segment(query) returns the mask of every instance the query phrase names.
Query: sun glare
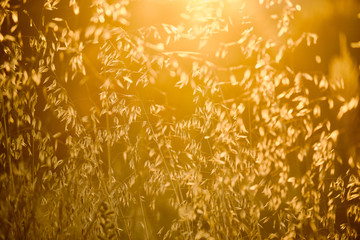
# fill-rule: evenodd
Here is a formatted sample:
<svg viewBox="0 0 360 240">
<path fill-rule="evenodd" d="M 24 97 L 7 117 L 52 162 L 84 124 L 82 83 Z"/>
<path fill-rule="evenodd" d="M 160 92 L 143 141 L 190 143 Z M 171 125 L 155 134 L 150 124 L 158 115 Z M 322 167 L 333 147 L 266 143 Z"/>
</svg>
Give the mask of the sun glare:
<svg viewBox="0 0 360 240">
<path fill-rule="evenodd" d="M 207 240 L 226 239 L 360 239 L 360 131 L 359 82 L 360 44 L 359 21 L 360 4 L 355 0 L 338 1 L 324 0 L 94 0 L 86 1 L 74 0 L 16 1 L 2 0 L 0 7 L 0 239 L 162 239 Z"/>
</svg>

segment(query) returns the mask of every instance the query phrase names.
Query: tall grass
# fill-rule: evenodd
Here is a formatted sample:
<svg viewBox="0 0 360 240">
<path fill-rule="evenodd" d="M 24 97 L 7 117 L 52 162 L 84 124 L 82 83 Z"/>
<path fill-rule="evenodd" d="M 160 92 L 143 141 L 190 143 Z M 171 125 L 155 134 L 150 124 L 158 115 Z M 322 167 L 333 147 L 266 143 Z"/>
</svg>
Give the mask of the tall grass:
<svg viewBox="0 0 360 240">
<path fill-rule="evenodd" d="M 347 126 L 353 129 L 358 118 L 358 89 L 349 89 L 358 79 L 356 64 L 349 53 L 346 41 L 342 43 L 342 52 L 332 63 L 329 76 L 321 71 L 313 72 L 298 71 L 290 61 L 295 50 L 304 46 L 313 47 L 317 41 L 316 33 L 296 33 L 291 21 L 301 13 L 301 7 L 290 1 L 191 1 L 173 1 L 168 4 L 152 3 L 171 11 L 175 17 L 154 22 L 157 18 L 131 1 L 95 1 L 88 3 L 77 1 L 48 1 L 34 9 L 30 3 L 5 1 L 1 1 L 0 70 L 1 107 L 0 136 L 0 239 L 310 239 L 357 239 L 359 232 L 359 144 Z M 145 20 L 134 19 L 138 10 Z"/>
</svg>

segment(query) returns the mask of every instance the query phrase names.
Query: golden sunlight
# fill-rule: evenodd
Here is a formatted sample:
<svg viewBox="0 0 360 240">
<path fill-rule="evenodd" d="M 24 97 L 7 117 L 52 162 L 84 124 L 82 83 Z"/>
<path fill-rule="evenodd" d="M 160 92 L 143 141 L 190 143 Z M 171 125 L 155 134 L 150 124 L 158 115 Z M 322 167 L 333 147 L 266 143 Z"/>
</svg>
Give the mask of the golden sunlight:
<svg viewBox="0 0 360 240">
<path fill-rule="evenodd" d="M 18 1 L 2 0 L 0 6 L 0 239 L 194 239 L 358 239 L 360 235 L 360 112 L 359 108 L 360 20 L 360 4 L 355 0 L 334 1 L 328 0 L 96 0 L 86 1 L 72 0 Z"/>
</svg>

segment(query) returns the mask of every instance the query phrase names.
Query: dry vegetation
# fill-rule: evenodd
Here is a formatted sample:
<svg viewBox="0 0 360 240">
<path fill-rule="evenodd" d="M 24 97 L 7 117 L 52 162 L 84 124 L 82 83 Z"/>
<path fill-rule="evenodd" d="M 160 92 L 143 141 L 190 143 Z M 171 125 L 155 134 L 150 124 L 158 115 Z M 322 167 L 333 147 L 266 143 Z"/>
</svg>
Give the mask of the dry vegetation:
<svg viewBox="0 0 360 240">
<path fill-rule="evenodd" d="M 360 237 L 360 169 L 358 127 L 358 66 L 351 54 L 351 47 L 345 36 L 340 37 L 340 51 L 330 64 L 330 70 L 300 71 L 292 59 L 297 50 L 317 46 L 317 33 L 300 32 L 293 22 L 301 16 L 302 6 L 289 0 L 265 0 L 255 1 L 225 0 L 148 1 L 108 0 L 79 1 L 75 0 L 17 1 L 1 0 L 0 5 L 0 118 L 0 239 L 290 239 L 355 239 Z M 316 55 L 315 62 L 327 61 Z"/>
</svg>

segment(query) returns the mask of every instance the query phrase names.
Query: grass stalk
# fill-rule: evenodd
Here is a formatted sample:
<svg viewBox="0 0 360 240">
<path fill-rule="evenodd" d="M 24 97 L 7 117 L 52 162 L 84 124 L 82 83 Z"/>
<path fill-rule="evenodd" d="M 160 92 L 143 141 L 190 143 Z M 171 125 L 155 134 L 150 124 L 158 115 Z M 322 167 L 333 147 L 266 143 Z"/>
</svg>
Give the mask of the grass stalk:
<svg viewBox="0 0 360 240">
<path fill-rule="evenodd" d="M 2 108 L 4 112 L 3 113 L 3 120 L 5 136 L 6 146 L 6 155 L 9 167 L 9 173 L 11 187 L 11 191 L 15 196 L 16 191 L 15 187 L 13 171 L 12 166 L 11 154 L 10 149 L 10 139 L 8 131 L 8 127 L 5 115 L 5 106 L 3 96 L 2 97 Z"/>
<path fill-rule="evenodd" d="M 111 154 L 111 144 L 109 136 L 110 132 L 110 125 L 108 104 L 106 104 L 106 127 L 108 136 L 107 143 L 107 157 L 108 171 L 108 175 L 110 181 L 112 177 Z"/>
</svg>

